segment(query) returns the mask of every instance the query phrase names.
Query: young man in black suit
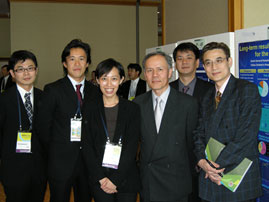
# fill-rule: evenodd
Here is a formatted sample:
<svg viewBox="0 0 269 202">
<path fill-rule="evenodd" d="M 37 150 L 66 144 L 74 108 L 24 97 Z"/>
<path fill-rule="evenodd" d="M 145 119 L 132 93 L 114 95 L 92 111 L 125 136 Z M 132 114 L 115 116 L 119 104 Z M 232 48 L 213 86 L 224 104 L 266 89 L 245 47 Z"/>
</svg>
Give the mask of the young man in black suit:
<svg viewBox="0 0 269 202">
<path fill-rule="evenodd" d="M 179 44 L 174 50 L 173 53 L 173 58 L 176 64 L 176 68 L 179 74 L 179 78 L 176 80 L 170 83 L 171 87 L 175 88 L 175 89 L 195 97 L 196 98 L 200 101 L 208 89 L 212 88 L 214 86 L 213 84 L 203 80 L 196 77 L 196 71 L 199 66 L 199 60 L 200 52 L 198 48 L 194 44 L 189 42 Z"/>
<path fill-rule="evenodd" d="M 119 90 L 122 97 L 126 99 L 132 100 L 137 96 L 142 94 L 146 92 L 146 82 L 140 78 L 139 77 L 142 71 L 142 69 L 139 64 L 134 63 L 130 63 L 127 68 L 128 68 L 128 76 L 130 80 L 127 81 L 123 83 Z"/>
<path fill-rule="evenodd" d="M 143 202 L 151 202 L 155 201 L 170 202 L 188 202 L 188 196 L 192 190 L 192 186 L 191 169 L 195 167 L 191 163 L 194 157 L 192 152 L 193 142 L 193 138 L 192 133 L 196 126 L 198 113 L 198 104 L 196 99 L 177 91 L 169 86 L 169 80 L 172 75 L 172 61 L 171 57 L 162 52 L 156 52 L 147 55 L 143 61 L 144 72 L 147 83 L 152 90 L 136 98 L 134 102 L 139 104 L 141 112 L 141 144 L 140 173 L 142 184 L 141 198 Z"/>
<path fill-rule="evenodd" d="M 36 58 L 34 54 L 25 50 L 20 50 L 13 53 L 9 61 L 10 73 L 12 77 L 16 80 L 16 85 L 15 85 L 0 95 L 0 150 L 1 168 L 2 182 L 3 184 L 7 202 L 43 202 L 44 195 L 46 187 L 45 169 L 44 152 L 42 152 L 36 132 L 36 116 L 38 112 L 37 107 L 37 102 L 40 100 L 42 91 L 33 87 L 38 71 L 38 67 Z"/>
<path fill-rule="evenodd" d="M 88 70 L 88 66 L 91 62 L 90 46 L 78 39 L 74 39 L 65 47 L 62 53 L 62 58 L 63 68 L 66 75 L 65 77 L 54 82 L 46 85 L 44 89 L 44 95 L 39 107 L 40 113 L 38 118 L 39 134 L 43 144 L 48 153 L 48 177 L 50 188 L 52 202 L 69 202 L 71 189 L 73 186 L 75 201 L 86 202 L 91 201 L 91 194 L 84 163 L 82 160 L 81 129 L 81 125 L 83 114 L 82 109 L 84 100 L 89 99 L 96 99 L 98 94 L 98 89 L 92 84 L 85 80 L 85 74 Z"/>
<path fill-rule="evenodd" d="M 197 128 L 194 133 L 195 154 L 198 160 L 198 166 L 202 168 L 199 180 L 199 195 L 204 201 L 233 202 L 255 202 L 257 197 L 262 196 L 261 178 L 259 164 L 259 158 L 257 138 L 260 124 L 261 110 L 261 99 L 256 85 L 248 81 L 236 78 L 229 72 L 232 64 L 229 47 L 223 43 L 212 42 L 204 46 L 202 54 L 203 65 L 209 78 L 215 82 L 215 87 L 207 92 L 201 104 L 199 116 L 199 123 Z M 221 185 L 221 178 L 219 174 L 229 172 L 239 165 L 244 158 L 247 158 L 253 162 L 237 190 L 233 192 Z M 215 168 L 212 167 L 206 162 L 205 149 L 210 137 L 212 137 L 226 146 L 221 152 L 215 162 L 211 161 Z"/>
<path fill-rule="evenodd" d="M 5 65 L 1 67 L 1 72 L 3 76 L 0 79 L 0 83 L 1 93 L 3 92 L 15 84 L 16 83 L 12 80 L 12 76 L 9 74 L 9 70 L 8 65 Z"/>
</svg>

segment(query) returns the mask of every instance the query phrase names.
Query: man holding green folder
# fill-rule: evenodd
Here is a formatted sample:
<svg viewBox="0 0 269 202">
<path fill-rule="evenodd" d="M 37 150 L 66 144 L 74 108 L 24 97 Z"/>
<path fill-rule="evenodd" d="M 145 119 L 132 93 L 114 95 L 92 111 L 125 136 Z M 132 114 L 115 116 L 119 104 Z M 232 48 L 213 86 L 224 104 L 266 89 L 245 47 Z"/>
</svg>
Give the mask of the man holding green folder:
<svg viewBox="0 0 269 202">
<path fill-rule="evenodd" d="M 202 51 L 202 62 L 208 77 L 215 82 L 215 89 L 209 90 L 201 103 L 199 122 L 198 126 L 194 132 L 195 153 L 198 161 L 198 166 L 202 169 L 200 174 L 199 183 L 199 195 L 204 201 L 227 202 L 254 202 L 256 198 L 262 195 L 261 180 L 257 144 L 257 137 L 259 129 L 261 112 L 261 102 L 257 87 L 256 85 L 245 80 L 235 78 L 230 72 L 230 68 L 232 65 L 232 59 L 230 56 L 230 51 L 227 45 L 223 43 L 212 42 L 206 45 Z M 246 158 L 251 162 L 242 179 L 237 189 L 234 192 L 222 185 L 222 174 L 230 173 L 235 170 Z M 215 140 L 224 145 L 223 148 L 217 156 L 215 161 L 209 159 L 205 152 L 206 148 L 211 137 Z"/>
</svg>

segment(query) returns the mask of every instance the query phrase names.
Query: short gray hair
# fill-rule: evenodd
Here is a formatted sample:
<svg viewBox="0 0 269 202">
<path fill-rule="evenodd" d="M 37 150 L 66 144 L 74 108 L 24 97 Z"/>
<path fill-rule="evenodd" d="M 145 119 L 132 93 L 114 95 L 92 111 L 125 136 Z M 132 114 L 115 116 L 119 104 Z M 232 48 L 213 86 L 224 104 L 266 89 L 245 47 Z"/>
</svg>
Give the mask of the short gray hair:
<svg viewBox="0 0 269 202">
<path fill-rule="evenodd" d="M 153 52 L 148 54 L 144 57 L 142 64 L 144 70 L 145 68 L 145 64 L 148 59 L 153 56 L 159 55 L 164 57 L 168 65 L 169 69 L 173 68 L 172 67 L 172 58 L 168 55 L 166 53 L 159 51 L 155 51 L 157 52 Z"/>
</svg>

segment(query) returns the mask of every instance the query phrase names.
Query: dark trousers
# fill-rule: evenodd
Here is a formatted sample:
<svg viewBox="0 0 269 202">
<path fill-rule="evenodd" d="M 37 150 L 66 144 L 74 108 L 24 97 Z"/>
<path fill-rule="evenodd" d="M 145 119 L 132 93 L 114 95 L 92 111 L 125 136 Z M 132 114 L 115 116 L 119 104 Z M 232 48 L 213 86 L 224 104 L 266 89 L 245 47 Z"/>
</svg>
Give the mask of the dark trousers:
<svg viewBox="0 0 269 202">
<path fill-rule="evenodd" d="M 184 197 L 179 200 L 175 201 L 157 201 L 160 202 L 188 202 L 188 196 Z M 154 201 L 146 200 L 142 198 L 141 197 L 141 202 L 156 202 Z"/>
<path fill-rule="evenodd" d="M 97 202 L 136 202 L 137 197 L 137 193 L 122 193 L 108 194 L 103 191 L 100 187 L 100 184 L 98 183 L 93 186 L 93 193 L 94 201 Z"/>
<path fill-rule="evenodd" d="M 199 176 L 196 172 L 196 174 L 193 174 L 192 179 L 192 193 L 189 195 L 188 202 L 201 202 L 201 200 L 199 196 Z"/>
<path fill-rule="evenodd" d="M 256 199 L 250 199 L 252 200 L 239 201 L 237 202 L 256 202 Z M 208 202 L 210 201 L 202 200 L 202 202 Z"/>
<path fill-rule="evenodd" d="M 6 202 L 43 202 L 46 189 L 46 182 L 44 181 L 37 181 L 29 177 L 26 182 L 21 182 L 11 185 L 9 184 L 7 185 L 3 183 L 3 185 L 6 197 Z"/>
<path fill-rule="evenodd" d="M 51 196 L 50 201 L 53 202 L 69 202 L 70 200 L 70 196 L 72 186 L 74 191 L 74 196 L 75 202 L 90 202 L 92 197 L 91 194 L 91 190 L 89 184 L 85 166 L 83 161 L 82 160 L 82 156 L 80 153 L 80 156 L 76 164 L 74 173 L 70 176 L 63 180 L 58 180 L 53 178 L 49 178 L 49 183 Z"/>
</svg>

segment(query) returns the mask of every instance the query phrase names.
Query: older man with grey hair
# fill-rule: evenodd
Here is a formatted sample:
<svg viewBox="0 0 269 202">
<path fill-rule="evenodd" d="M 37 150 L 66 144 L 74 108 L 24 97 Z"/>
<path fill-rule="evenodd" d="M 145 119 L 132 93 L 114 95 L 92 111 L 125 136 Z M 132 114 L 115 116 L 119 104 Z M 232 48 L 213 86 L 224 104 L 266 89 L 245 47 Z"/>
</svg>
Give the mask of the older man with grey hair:
<svg viewBox="0 0 269 202">
<path fill-rule="evenodd" d="M 192 190 L 191 169 L 194 169 L 193 163 L 192 142 L 192 132 L 196 126 L 198 113 L 198 105 L 196 99 L 188 95 L 179 92 L 169 87 L 169 79 L 172 74 L 172 58 L 162 52 L 155 52 L 147 55 L 143 60 L 144 76 L 149 86 L 152 90 L 138 97 L 134 101 L 140 106 L 141 114 L 141 151 L 140 166 L 142 185 L 141 198 L 143 202 L 151 202 L 155 201 L 170 202 L 188 202 L 188 195 Z"/>
</svg>

